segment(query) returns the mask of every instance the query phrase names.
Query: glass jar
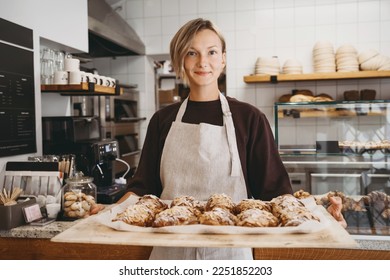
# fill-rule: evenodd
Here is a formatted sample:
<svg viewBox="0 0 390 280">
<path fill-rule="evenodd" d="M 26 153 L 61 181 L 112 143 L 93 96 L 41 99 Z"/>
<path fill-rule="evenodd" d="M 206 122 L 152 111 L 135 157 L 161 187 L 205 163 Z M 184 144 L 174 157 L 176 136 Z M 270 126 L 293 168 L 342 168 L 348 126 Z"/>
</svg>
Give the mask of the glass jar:
<svg viewBox="0 0 390 280">
<path fill-rule="evenodd" d="M 92 177 L 85 177 L 81 171 L 80 173 L 76 173 L 73 177 L 66 179 L 66 184 L 63 189 L 62 198 L 62 204 L 63 216 L 69 218 L 75 218 L 73 219 L 83 218 L 88 216 L 92 207 L 96 204 L 97 193 L 97 189 Z"/>
</svg>

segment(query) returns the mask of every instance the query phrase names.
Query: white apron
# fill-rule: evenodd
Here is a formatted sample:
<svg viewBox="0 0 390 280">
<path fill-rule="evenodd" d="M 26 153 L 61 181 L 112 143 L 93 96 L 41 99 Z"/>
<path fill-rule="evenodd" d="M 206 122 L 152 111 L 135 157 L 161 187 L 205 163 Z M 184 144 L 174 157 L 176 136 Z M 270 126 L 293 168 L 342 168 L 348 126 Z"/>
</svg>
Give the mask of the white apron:
<svg viewBox="0 0 390 280">
<path fill-rule="evenodd" d="M 187 106 L 188 97 L 182 104 L 167 136 L 162 154 L 160 173 L 163 189 L 161 199 L 169 200 L 182 195 L 190 195 L 199 200 L 207 200 L 213 193 L 224 193 L 232 197 L 234 203 L 247 198 L 247 191 L 238 152 L 234 126 L 229 106 L 225 97 L 220 93 L 220 99 L 222 107 L 224 125 L 220 126 L 202 123 L 198 124 L 188 124 L 181 121 Z M 177 247 L 154 247 L 151 254 L 150 259 L 214 259 L 218 260 L 229 259 L 253 259 L 252 248 L 199 248 Z"/>
</svg>

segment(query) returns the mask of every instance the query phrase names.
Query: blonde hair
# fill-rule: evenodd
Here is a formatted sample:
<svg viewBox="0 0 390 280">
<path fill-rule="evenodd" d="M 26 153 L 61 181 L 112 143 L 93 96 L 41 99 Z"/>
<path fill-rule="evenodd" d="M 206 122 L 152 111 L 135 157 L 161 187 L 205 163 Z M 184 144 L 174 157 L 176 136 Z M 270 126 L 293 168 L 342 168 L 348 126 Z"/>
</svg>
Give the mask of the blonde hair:
<svg viewBox="0 0 390 280">
<path fill-rule="evenodd" d="M 224 38 L 222 34 L 219 30 L 217 26 L 210 21 L 202 18 L 198 18 L 188 22 L 181 27 L 174 36 L 170 44 L 170 53 L 172 66 L 178 78 L 182 79 L 184 83 L 188 85 L 188 79 L 186 76 L 184 69 L 184 59 L 191 45 L 193 39 L 198 32 L 207 29 L 215 32 L 221 41 L 222 47 L 222 53 L 225 53 L 226 49 L 226 43 Z"/>
</svg>

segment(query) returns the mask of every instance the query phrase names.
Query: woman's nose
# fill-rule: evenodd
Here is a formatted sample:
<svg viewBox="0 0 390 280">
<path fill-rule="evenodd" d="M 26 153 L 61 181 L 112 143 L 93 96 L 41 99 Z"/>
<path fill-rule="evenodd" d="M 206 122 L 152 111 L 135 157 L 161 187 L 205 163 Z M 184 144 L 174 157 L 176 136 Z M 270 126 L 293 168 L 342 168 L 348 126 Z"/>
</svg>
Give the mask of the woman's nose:
<svg viewBox="0 0 390 280">
<path fill-rule="evenodd" d="M 207 57 L 204 55 L 199 55 L 198 58 L 198 66 L 201 67 L 205 67 L 207 64 Z"/>
</svg>

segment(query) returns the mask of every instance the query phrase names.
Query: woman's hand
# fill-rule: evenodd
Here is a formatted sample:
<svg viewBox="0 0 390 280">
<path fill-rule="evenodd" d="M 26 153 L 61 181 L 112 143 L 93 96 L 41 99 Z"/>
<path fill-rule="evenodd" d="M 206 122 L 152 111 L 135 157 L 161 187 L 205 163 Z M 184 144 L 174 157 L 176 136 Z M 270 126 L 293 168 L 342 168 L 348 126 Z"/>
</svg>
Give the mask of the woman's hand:
<svg viewBox="0 0 390 280">
<path fill-rule="evenodd" d="M 341 212 L 342 208 L 342 200 L 340 197 L 334 196 L 333 197 L 329 197 L 329 201 L 331 205 L 327 208 L 327 210 L 336 220 L 337 221 L 345 228 L 347 227 L 347 224 Z"/>
<path fill-rule="evenodd" d="M 90 211 L 90 215 L 93 215 L 98 213 L 105 208 L 105 206 L 101 204 L 93 204 L 91 207 Z"/>
<path fill-rule="evenodd" d="M 137 195 L 133 192 L 128 192 L 126 193 L 115 203 L 119 204 L 126 200 L 128 198 L 132 195 Z"/>
</svg>

